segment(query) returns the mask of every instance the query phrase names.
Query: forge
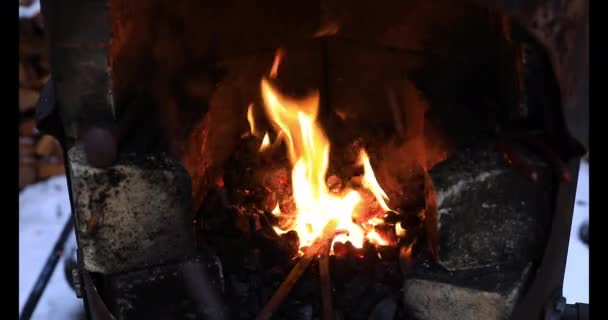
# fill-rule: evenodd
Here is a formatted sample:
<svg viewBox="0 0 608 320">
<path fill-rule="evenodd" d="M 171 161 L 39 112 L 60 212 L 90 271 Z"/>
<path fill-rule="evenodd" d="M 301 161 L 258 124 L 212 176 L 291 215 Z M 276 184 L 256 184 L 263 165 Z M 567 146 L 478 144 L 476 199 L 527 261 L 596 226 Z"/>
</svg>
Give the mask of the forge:
<svg viewBox="0 0 608 320">
<path fill-rule="evenodd" d="M 586 103 L 572 102 L 586 94 L 562 76 L 568 64 L 556 64 L 552 51 L 512 7 L 500 8 L 473 1 L 306 1 L 109 1 L 84 2 L 64 1 L 43 2 L 44 19 L 50 35 L 52 77 L 37 111 L 40 126 L 60 138 L 64 147 L 78 247 L 77 292 L 84 296 L 90 319 L 536 319 L 560 316 L 553 306 L 560 298 L 566 253 L 580 156 L 586 152 L 587 143 L 579 122 Z"/>
</svg>

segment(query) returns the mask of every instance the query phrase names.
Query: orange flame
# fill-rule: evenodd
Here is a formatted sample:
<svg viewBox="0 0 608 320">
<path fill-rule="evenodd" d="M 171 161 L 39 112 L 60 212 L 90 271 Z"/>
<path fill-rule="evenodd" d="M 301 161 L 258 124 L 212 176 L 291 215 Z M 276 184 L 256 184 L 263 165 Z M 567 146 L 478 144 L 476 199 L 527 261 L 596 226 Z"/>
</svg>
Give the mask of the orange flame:
<svg viewBox="0 0 608 320">
<path fill-rule="evenodd" d="M 382 220 L 368 221 L 362 225 L 353 222 L 353 217 L 357 215 L 356 209 L 362 199 L 361 195 L 353 189 L 347 189 L 340 193 L 330 193 L 326 183 L 326 178 L 329 162 L 330 144 L 328 139 L 317 120 L 319 104 L 319 93 L 315 92 L 302 99 L 294 99 L 283 95 L 266 79 L 261 80 L 261 90 L 266 114 L 277 132 L 281 132 L 287 148 L 288 156 L 292 165 L 292 186 L 297 211 L 293 223 L 287 228 L 274 228 L 279 233 L 283 233 L 287 230 L 295 230 L 298 234 L 301 247 L 310 246 L 322 233 L 329 221 L 337 221 L 337 229 L 347 231 L 339 236 L 334 241 L 349 241 L 356 247 L 361 248 L 366 237 L 371 243 L 382 244 L 388 243 L 372 227 Z M 365 151 L 362 151 L 361 160 L 365 169 L 364 185 L 372 191 L 384 209 L 388 207 L 383 200 L 388 198 L 377 182 Z M 275 208 L 274 215 L 280 215 L 280 209 Z"/>
<path fill-rule="evenodd" d="M 270 78 L 275 78 L 277 77 L 278 69 L 279 67 L 284 54 L 284 52 L 282 48 L 278 48 L 275 54 L 275 56 L 269 75 Z"/>
<path fill-rule="evenodd" d="M 249 104 L 247 112 L 247 118 L 250 128 L 250 133 L 255 136 L 257 132 L 256 129 L 254 117 L 253 112 L 253 104 Z"/>
<path fill-rule="evenodd" d="M 362 162 L 364 169 L 364 174 L 362 182 L 364 186 L 370 190 L 383 210 L 387 211 L 391 210 L 388 206 L 385 201 L 389 199 L 377 181 L 369 160 L 367 153 L 362 149 L 360 153 L 360 162 Z"/>
</svg>

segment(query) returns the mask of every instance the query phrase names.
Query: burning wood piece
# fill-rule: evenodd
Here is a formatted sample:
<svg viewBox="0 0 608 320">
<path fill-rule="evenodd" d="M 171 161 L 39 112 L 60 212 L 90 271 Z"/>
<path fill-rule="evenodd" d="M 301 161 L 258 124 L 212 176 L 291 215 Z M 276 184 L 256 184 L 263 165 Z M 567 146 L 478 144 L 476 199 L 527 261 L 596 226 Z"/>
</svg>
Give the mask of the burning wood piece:
<svg viewBox="0 0 608 320">
<path fill-rule="evenodd" d="M 300 259 L 274 294 L 255 319 L 258 320 L 269 320 L 279 307 L 287 296 L 291 290 L 304 273 L 319 251 L 321 249 L 328 244 L 329 239 L 333 239 L 334 233 L 337 226 L 337 221 L 332 220 L 325 226 L 323 235 L 314 242 L 312 246 L 307 249 L 304 255 Z"/>
</svg>

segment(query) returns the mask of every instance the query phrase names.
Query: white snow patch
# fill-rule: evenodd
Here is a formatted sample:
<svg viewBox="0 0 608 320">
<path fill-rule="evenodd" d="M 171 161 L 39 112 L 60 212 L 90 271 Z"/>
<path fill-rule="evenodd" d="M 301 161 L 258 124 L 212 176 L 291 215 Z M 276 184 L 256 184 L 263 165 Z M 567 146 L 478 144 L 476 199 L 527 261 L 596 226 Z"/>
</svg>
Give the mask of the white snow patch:
<svg viewBox="0 0 608 320">
<path fill-rule="evenodd" d="M 19 310 L 21 311 L 39 275 L 65 224 L 71 217 L 67 184 L 65 176 L 58 176 L 27 187 L 20 193 L 19 200 Z M 63 256 L 61 257 L 35 310 L 32 319 L 77 319 L 79 312 L 83 309 L 82 300 L 78 299 L 68 284 L 64 272 Z"/>
<path fill-rule="evenodd" d="M 26 7 L 24 6 L 19 6 L 19 18 L 22 19 L 26 19 L 31 18 L 37 15 L 40 11 L 40 4 L 39 0 L 34 0 L 32 4 L 31 5 Z"/>
<path fill-rule="evenodd" d="M 589 303 L 589 248 L 579 239 L 579 230 L 582 224 L 589 221 L 589 163 L 582 160 L 579 172 L 576 196 L 576 203 L 574 209 L 568 251 L 563 287 L 563 294 L 568 303 Z"/>
</svg>

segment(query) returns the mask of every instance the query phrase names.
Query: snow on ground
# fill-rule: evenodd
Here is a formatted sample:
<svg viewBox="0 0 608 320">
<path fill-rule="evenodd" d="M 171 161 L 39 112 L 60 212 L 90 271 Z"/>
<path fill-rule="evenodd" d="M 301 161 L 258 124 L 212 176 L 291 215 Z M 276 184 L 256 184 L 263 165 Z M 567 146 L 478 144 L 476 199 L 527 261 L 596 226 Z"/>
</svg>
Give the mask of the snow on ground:
<svg viewBox="0 0 608 320">
<path fill-rule="evenodd" d="M 70 208 L 67 184 L 65 176 L 60 176 L 26 187 L 21 193 L 19 199 L 19 307 L 20 313 L 34 285 L 66 222 L 70 218 Z M 78 299 L 68 284 L 64 273 L 63 256 L 56 267 L 46 289 L 40 299 L 32 319 L 46 320 L 51 319 L 63 320 L 78 319 L 83 306 L 82 300 Z"/>
<path fill-rule="evenodd" d="M 19 306 L 21 310 L 47 258 L 60 234 L 65 222 L 70 218 L 70 210 L 67 186 L 65 176 L 59 176 L 28 187 L 21 192 L 19 199 Z M 569 303 L 589 303 L 589 249 L 578 237 L 580 226 L 589 219 L 589 190 L 588 179 L 589 167 L 587 162 L 582 162 L 579 175 L 576 203 L 572 225 L 564 285 L 564 295 Z M 81 318 L 83 307 L 82 300 L 78 299 L 68 285 L 64 272 L 63 261 L 62 257 L 56 268 L 45 291 L 40 300 L 32 319 L 40 319 L 75 320 Z"/>
<path fill-rule="evenodd" d="M 563 289 L 563 293 L 566 298 L 568 303 L 589 303 L 589 248 L 579 239 L 579 232 L 580 228 L 585 222 L 589 222 L 589 163 L 583 160 L 579 172 L 576 199 L 571 230 Z"/>
</svg>

